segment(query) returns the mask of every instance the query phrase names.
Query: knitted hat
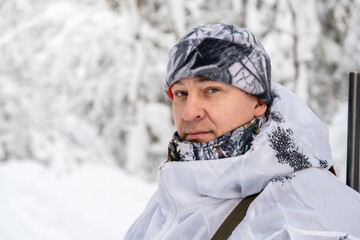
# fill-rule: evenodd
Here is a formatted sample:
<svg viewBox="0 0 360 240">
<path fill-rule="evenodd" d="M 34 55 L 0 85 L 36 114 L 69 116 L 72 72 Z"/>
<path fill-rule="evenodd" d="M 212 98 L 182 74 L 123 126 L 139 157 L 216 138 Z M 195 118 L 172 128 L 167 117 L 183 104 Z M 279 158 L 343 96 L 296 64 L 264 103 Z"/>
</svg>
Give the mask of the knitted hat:
<svg viewBox="0 0 360 240">
<path fill-rule="evenodd" d="M 171 87 L 175 82 L 184 78 L 203 78 L 215 80 L 229 84 L 239 88 L 248 93 L 257 97 L 266 103 L 271 105 L 272 99 L 271 90 L 270 86 L 271 82 L 271 71 L 270 58 L 260 42 L 251 32 L 246 29 L 223 24 L 208 24 L 194 29 L 187 35 L 179 39 L 175 46 L 170 50 L 168 55 L 169 59 L 166 78 L 164 85 L 164 90 L 172 100 Z"/>
</svg>

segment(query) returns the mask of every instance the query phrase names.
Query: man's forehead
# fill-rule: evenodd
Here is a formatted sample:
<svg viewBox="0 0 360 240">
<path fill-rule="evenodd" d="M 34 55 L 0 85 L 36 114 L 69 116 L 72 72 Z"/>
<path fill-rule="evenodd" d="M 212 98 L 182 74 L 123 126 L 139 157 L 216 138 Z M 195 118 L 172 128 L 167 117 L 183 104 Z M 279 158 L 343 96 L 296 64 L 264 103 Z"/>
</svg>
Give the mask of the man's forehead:
<svg viewBox="0 0 360 240">
<path fill-rule="evenodd" d="M 196 83 L 202 83 L 215 82 L 219 82 L 217 81 L 212 79 L 200 78 L 183 78 L 185 79 L 181 79 L 177 81 L 173 84 L 173 86 L 178 85 L 184 85 L 184 82 L 187 81 L 194 81 Z"/>
</svg>

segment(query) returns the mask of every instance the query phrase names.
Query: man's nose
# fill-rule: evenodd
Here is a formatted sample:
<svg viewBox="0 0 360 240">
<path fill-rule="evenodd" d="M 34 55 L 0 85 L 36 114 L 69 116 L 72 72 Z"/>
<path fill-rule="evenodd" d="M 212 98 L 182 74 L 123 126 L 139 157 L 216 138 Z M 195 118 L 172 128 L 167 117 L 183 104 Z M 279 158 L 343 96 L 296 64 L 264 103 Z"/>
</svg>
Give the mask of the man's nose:
<svg viewBox="0 0 360 240">
<path fill-rule="evenodd" d="M 200 96 L 193 94 L 189 94 L 187 97 L 184 109 L 183 110 L 182 116 L 185 121 L 189 121 L 198 120 L 203 118 L 205 114 L 204 105 L 202 100 Z"/>
</svg>

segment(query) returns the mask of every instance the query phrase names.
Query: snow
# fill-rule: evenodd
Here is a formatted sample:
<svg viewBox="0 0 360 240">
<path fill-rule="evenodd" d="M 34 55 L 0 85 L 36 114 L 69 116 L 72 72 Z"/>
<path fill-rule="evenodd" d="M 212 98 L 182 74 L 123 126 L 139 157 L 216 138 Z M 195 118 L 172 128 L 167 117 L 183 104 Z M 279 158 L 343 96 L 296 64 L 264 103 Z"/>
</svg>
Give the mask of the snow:
<svg viewBox="0 0 360 240">
<path fill-rule="evenodd" d="M 332 123 L 329 126 L 329 140 L 332 151 L 332 155 L 335 162 L 335 169 L 340 180 L 345 183 L 346 181 L 346 167 L 347 145 L 347 132 L 348 106 L 347 102 L 343 102 L 339 104 L 339 109 L 335 115 L 334 115 Z"/>
<path fill-rule="evenodd" d="M 139 111 L 138 118 L 135 125 L 131 129 L 128 141 L 127 156 L 133 161 L 128 161 L 125 168 L 130 172 L 140 177 L 145 175 L 149 179 L 155 179 L 148 175 L 147 172 L 155 170 L 160 164 L 163 161 L 162 154 L 164 147 L 166 148 L 168 144 L 168 140 L 172 135 L 175 130 L 171 124 L 171 112 L 167 106 L 163 104 L 153 103 L 145 103 L 138 101 L 137 110 Z M 159 156 L 154 158 L 159 160 L 157 161 L 144 161 L 144 159 L 149 159 L 148 155 Z M 153 139 L 153 144 L 150 144 L 152 137 Z M 142 146 L 141 150 L 138 146 Z"/>
<path fill-rule="evenodd" d="M 179 36 L 183 36 L 186 32 L 185 24 L 186 22 L 184 4 L 184 0 L 179 0 L 175 1 L 170 1 L 168 2 L 175 30 L 178 35 Z"/>
<path fill-rule="evenodd" d="M 296 10 L 295 24 L 285 1 L 273 1 L 160 0 L 138 1 L 103 0 L 13 0 L 0 2 L 0 240 L 85 239 L 122 239 L 127 229 L 140 213 L 156 188 L 157 168 L 167 155 L 167 144 L 174 131 L 170 105 L 163 92 L 162 83 L 165 76 L 167 53 L 178 37 L 194 27 L 208 23 L 222 22 L 237 25 L 243 23 L 259 37 L 272 59 L 272 80 L 281 83 L 300 95 L 329 126 L 329 136 L 339 178 L 345 182 L 347 104 L 346 100 L 346 72 L 356 70 L 360 65 L 359 50 L 359 36 L 360 1 L 292 1 Z M 294 33 L 298 40 L 299 79 L 294 79 Z"/>
<path fill-rule="evenodd" d="M 59 174 L 51 169 L 33 161 L 16 161 L 9 163 L 0 164 L 0 240 L 19 240 L 23 239 L 40 240 L 75 240 L 84 239 L 91 240 L 108 239 L 123 239 L 125 233 L 132 223 L 136 219 L 155 190 L 155 184 L 150 184 L 128 174 L 122 170 L 113 166 L 80 166 L 65 174 Z"/>
</svg>

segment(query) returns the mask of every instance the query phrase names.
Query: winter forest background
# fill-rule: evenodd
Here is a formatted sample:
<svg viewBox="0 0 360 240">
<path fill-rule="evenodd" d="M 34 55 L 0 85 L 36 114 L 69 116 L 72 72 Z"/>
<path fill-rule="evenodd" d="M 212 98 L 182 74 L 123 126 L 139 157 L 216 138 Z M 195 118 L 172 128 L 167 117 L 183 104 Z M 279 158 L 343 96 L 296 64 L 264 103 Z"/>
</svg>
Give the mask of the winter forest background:
<svg viewBox="0 0 360 240">
<path fill-rule="evenodd" d="M 175 0 L 0 0 L 0 239 L 122 239 L 127 229 L 142 210 L 156 187 L 157 167 L 166 158 L 167 144 L 174 130 L 170 104 L 163 93 L 162 86 L 166 68 L 167 52 L 179 37 L 198 25 L 220 22 L 248 28 L 258 36 L 272 58 L 272 80 L 286 86 L 300 96 L 329 127 L 332 149 L 340 180 L 345 180 L 348 71 L 360 70 L 360 0 L 355 0 Z"/>
</svg>

